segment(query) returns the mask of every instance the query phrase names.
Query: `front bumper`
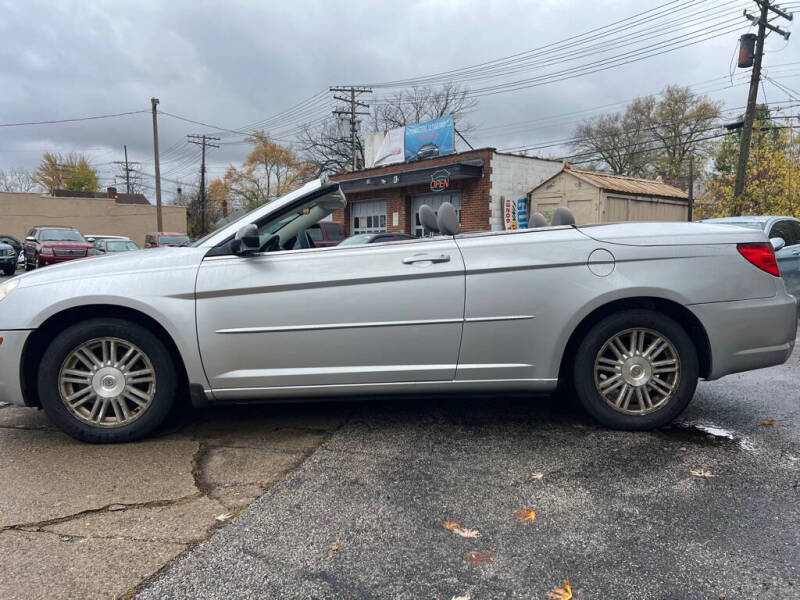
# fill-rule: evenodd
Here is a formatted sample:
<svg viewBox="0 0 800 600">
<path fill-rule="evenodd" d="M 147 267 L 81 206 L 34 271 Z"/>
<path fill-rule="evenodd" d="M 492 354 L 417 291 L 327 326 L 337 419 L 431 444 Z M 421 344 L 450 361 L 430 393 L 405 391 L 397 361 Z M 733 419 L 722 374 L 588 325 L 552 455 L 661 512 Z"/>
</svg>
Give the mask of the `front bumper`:
<svg viewBox="0 0 800 600">
<path fill-rule="evenodd" d="M 0 268 L 7 268 L 16 267 L 17 263 L 17 257 L 4 257 L 0 259 Z"/>
<path fill-rule="evenodd" d="M 3 341 L 0 345 L 0 401 L 18 405 L 25 405 L 21 384 L 21 364 L 22 352 L 26 341 L 32 332 L 28 330 L 14 330 L 10 331 L 0 331 L 0 337 Z"/>
<path fill-rule="evenodd" d="M 783 364 L 790 356 L 794 348 L 798 324 L 798 307 L 796 299 L 781 289 L 777 295 L 771 298 L 690 305 L 689 309 L 699 318 L 707 333 L 711 349 L 711 371 L 707 379 L 716 379 L 729 374 Z"/>
</svg>

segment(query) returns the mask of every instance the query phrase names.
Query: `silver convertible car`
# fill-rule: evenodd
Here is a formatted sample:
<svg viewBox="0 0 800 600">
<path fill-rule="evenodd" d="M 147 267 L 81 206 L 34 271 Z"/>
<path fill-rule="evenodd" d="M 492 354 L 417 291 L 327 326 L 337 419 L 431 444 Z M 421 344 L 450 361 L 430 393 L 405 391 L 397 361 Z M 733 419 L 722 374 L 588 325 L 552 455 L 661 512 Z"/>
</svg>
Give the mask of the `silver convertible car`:
<svg viewBox="0 0 800 600">
<path fill-rule="evenodd" d="M 770 242 L 763 232 L 725 225 L 681 223 L 635 223 L 575 227 L 567 209 L 557 211 L 552 226 L 508 232 L 460 232 L 455 209 L 445 202 L 437 215 L 427 206 L 419 211 L 430 237 L 374 244 L 315 248 L 306 229 L 347 203 L 338 185 L 318 179 L 187 246 L 105 256 L 35 271 L 0 283 L 0 401 L 41 407 L 67 434 L 89 442 L 122 442 L 147 436 L 164 420 L 182 394 L 196 406 L 268 400 L 391 393 L 553 391 L 561 382 L 602 425 L 639 430 L 661 426 L 673 420 L 692 399 L 698 378 L 715 379 L 731 373 L 781 364 L 793 350 L 797 324 L 797 300 L 786 293 Z"/>
</svg>

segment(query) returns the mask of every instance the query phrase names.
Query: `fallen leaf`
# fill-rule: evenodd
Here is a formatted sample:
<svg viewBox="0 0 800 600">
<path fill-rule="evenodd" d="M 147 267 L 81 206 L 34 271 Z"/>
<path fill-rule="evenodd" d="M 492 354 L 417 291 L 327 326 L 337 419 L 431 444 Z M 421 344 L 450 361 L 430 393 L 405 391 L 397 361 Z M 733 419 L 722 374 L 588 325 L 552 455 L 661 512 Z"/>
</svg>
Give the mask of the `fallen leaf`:
<svg viewBox="0 0 800 600">
<path fill-rule="evenodd" d="M 463 538 L 469 538 L 473 539 L 479 537 L 479 533 L 477 530 L 471 529 L 462 528 L 458 528 L 452 531 Z"/>
<path fill-rule="evenodd" d="M 452 521 L 446 521 L 443 525 L 444 528 L 464 538 L 471 538 L 473 539 L 479 537 L 479 531 L 472 529 L 462 528 L 458 522 Z"/>
<path fill-rule="evenodd" d="M 471 596 L 468 594 L 464 594 L 466 595 L 456 596 L 454 596 L 450 599 L 453 600 L 471 600 Z"/>
<path fill-rule="evenodd" d="M 691 470 L 691 474 L 696 477 L 703 478 L 707 478 L 705 479 L 716 477 L 711 471 L 699 469 L 694 469 L 696 470 Z"/>
<path fill-rule="evenodd" d="M 555 585 L 553 591 L 548 594 L 549 598 L 553 600 L 570 600 L 573 598 L 572 589 L 570 583 L 568 579 L 564 579 L 561 584 L 561 587 Z"/>
<path fill-rule="evenodd" d="M 761 424 L 764 426 L 770 426 L 774 424 L 775 420 L 772 418 L 765 418 L 762 422 Z"/>
<path fill-rule="evenodd" d="M 484 552 L 477 551 L 473 551 L 465 554 L 465 559 L 471 562 L 475 566 L 479 566 L 492 563 L 493 562 L 493 558 L 491 554 Z"/>
<path fill-rule="evenodd" d="M 335 552 L 339 550 L 341 545 L 339 540 L 337 540 L 330 546 L 331 551 Z"/>
<path fill-rule="evenodd" d="M 233 514 L 231 512 L 227 512 L 216 516 L 216 520 L 222 522 L 226 521 L 232 518 Z"/>
<path fill-rule="evenodd" d="M 519 519 L 524 522 L 528 521 L 532 522 L 536 520 L 536 512 L 532 509 L 524 508 L 520 508 L 512 514 Z"/>
<path fill-rule="evenodd" d="M 540 480 L 544 477 L 544 473 L 540 472 L 531 472 L 530 475 L 531 479 L 536 480 Z"/>
</svg>

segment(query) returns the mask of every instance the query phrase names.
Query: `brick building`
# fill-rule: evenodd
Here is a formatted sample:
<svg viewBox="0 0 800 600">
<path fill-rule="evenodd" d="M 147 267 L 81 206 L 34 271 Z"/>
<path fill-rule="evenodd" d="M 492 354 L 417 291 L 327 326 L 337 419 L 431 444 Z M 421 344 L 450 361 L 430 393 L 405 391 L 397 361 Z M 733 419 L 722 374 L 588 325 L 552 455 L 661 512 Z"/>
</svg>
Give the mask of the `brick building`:
<svg viewBox="0 0 800 600">
<path fill-rule="evenodd" d="M 502 203 L 504 199 L 523 198 L 533 188 L 562 169 L 561 161 L 501 153 L 492 148 L 483 148 L 454 154 L 412 162 L 373 168 L 332 176 L 331 180 L 340 182 L 348 201 L 347 207 L 333 215 L 333 221 L 344 223 L 346 235 L 382 231 L 403 232 L 421 236 L 422 229 L 417 216 L 419 205 L 426 203 L 436 210 L 445 200 L 451 202 L 459 212 L 462 228 L 466 230 L 498 230 L 503 228 Z"/>
</svg>

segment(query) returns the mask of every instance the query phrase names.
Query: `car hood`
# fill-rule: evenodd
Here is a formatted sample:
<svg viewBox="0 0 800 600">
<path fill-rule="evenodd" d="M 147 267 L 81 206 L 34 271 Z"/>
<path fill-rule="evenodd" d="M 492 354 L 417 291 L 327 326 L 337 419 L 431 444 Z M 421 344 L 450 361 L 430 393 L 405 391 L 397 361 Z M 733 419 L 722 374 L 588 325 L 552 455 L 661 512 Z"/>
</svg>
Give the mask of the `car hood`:
<svg viewBox="0 0 800 600">
<path fill-rule="evenodd" d="M 123 252 L 76 260 L 50 266 L 20 275 L 20 287 L 48 284 L 64 281 L 73 282 L 77 280 L 98 277 L 112 278 L 118 275 L 172 270 L 176 268 L 200 264 L 207 250 L 202 248 L 184 247 L 171 247 L 158 249 Z"/>
<path fill-rule="evenodd" d="M 714 244 L 724 244 L 767 241 L 765 234 L 757 230 L 730 225 L 689 222 L 627 222 L 625 223 L 579 226 L 578 230 L 585 235 L 600 242 L 624 245 L 643 246 L 668 246 Z"/>
</svg>

